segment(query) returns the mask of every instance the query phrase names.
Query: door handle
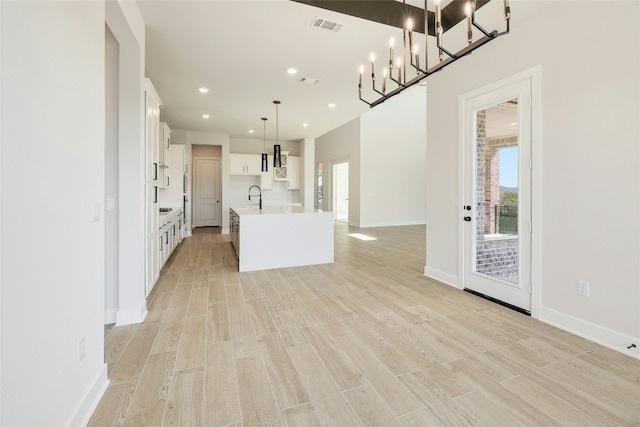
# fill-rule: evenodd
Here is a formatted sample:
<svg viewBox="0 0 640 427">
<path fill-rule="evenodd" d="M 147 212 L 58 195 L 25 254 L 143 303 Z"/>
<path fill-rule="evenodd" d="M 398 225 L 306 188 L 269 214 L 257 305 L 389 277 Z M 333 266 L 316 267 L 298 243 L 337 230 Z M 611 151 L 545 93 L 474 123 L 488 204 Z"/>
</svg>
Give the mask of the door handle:
<svg viewBox="0 0 640 427">
<path fill-rule="evenodd" d="M 463 219 L 468 222 L 472 221 L 471 220 L 471 217 L 469 216 L 465 216 Z"/>
</svg>

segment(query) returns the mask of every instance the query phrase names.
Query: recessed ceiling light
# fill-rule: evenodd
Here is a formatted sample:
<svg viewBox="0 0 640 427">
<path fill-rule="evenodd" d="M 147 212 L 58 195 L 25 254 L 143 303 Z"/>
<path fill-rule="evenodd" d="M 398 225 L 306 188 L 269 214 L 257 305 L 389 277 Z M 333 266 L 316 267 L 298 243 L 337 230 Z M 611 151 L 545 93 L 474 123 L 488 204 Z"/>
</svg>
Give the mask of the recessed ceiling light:
<svg viewBox="0 0 640 427">
<path fill-rule="evenodd" d="M 202 117 L 204 119 L 209 119 L 210 117 L 210 115 L 208 114 L 203 114 Z"/>
<path fill-rule="evenodd" d="M 297 69 L 293 67 L 290 67 L 286 70 L 288 74 L 292 74 L 292 75 L 297 73 L 298 70 Z"/>
<path fill-rule="evenodd" d="M 199 87 L 198 90 L 200 93 L 204 94 L 209 92 L 209 89 L 205 87 Z"/>
<path fill-rule="evenodd" d="M 334 103 L 329 103 L 328 106 L 329 108 L 333 108 L 337 105 Z"/>
<path fill-rule="evenodd" d="M 255 130 L 251 129 L 247 132 L 252 133 L 254 133 L 254 131 Z"/>
<path fill-rule="evenodd" d="M 303 123 L 302 125 L 303 127 L 307 127 L 310 125 L 307 123 Z"/>
</svg>

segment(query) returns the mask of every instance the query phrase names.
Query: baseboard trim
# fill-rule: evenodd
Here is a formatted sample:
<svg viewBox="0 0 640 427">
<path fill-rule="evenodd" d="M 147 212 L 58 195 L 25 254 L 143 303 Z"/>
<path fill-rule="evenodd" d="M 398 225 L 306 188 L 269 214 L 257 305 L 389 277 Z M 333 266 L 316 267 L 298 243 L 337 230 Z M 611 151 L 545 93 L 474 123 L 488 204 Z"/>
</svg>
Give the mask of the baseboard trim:
<svg viewBox="0 0 640 427">
<path fill-rule="evenodd" d="M 109 381 L 107 375 L 107 364 L 103 364 L 102 368 L 91 386 L 80 403 L 78 408 L 67 425 L 72 426 L 86 426 L 104 394 L 109 384 Z"/>
<path fill-rule="evenodd" d="M 609 329 L 558 311 L 547 307 L 541 307 L 539 320 L 557 327 L 611 349 L 640 360 L 640 338 L 635 338 Z M 635 348 L 627 349 L 632 344 L 636 344 Z"/>
<path fill-rule="evenodd" d="M 424 270 L 424 275 L 428 277 L 458 289 L 463 289 L 460 285 L 458 277 L 449 273 L 444 272 L 425 265 Z"/>
<path fill-rule="evenodd" d="M 111 324 L 116 323 L 117 313 L 117 309 L 115 308 L 109 308 L 105 310 L 105 318 L 104 323 L 107 324 Z"/>
<path fill-rule="evenodd" d="M 116 326 L 121 326 L 139 323 L 143 321 L 148 313 L 146 304 L 146 300 L 143 300 L 142 305 L 140 309 L 126 310 L 118 310 L 116 313 Z"/>
<path fill-rule="evenodd" d="M 426 222 L 423 220 L 417 220 L 413 221 L 402 221 L 392 222 L 370 223 L 362 223 L 358 224 L 357 228 L 371 228 L 384 227 L 401 226 L 422 225 L 426 225 Z"/>
</svg>

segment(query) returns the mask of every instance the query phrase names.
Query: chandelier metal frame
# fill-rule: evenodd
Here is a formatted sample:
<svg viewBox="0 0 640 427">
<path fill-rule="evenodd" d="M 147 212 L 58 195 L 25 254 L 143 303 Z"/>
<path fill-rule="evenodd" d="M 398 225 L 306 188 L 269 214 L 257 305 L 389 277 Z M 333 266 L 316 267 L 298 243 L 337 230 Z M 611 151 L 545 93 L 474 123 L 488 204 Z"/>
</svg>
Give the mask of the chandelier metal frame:
<svg viewBox="0 0 640 427">
<path fill-rule="evenodd" d="M 409 43 L 409 65 L 417 71 L 417 76 L 407 81 L 406 76 L 407 67 L 404 68 L 404 82 L 400 63 L 397 69 L 397 78 L 393 78 L 393 45 L 390 46 L 389 68 L 388 73 L 391 81 L 395 83 L 397 87 L 387 93 L 386 88 L 387 69 L 383 69 L 383 82 L 381 91 L 377 89 L 376 84 L 375 62 L 372 53 L 371 62 L 371 78 L 373 91 L 381 96 L 371 103 L 362 97 L 362 84 L 364 68 L 360 68 L 359 81 L 358 85 L 359 99 L 372 108 L 420 82 L 429 76 L 439 71 L 486 44 L 510 32 L 510 26 L 511 12 L 508 0 L 503 0 L 503 10 L 506 29 L 502 31 L 494 30 L 489 32 L 475 20 L 476 0 L 469 0 L 465 2 L 465 9 L 467 25 L 467 46 L 454 53 L 450 52 L 442 45 L 443 31 L 440 6 L 440 0 L 435 0 L 435 29 L 436 45 L 438 52 L 439 63 L 428 69 L 427 49 L 429 33 L 429 25 L 427 5 L 427 0 L 424 0 L 425 42 L 425 68 L 420 68 L 418 52 L 413 42 L 413 31 L 411 19 L 405 19 L 402 37 L 403 42 L 402 51 L 402 58 L 406 60 L 407 38 Z M 473 41 L 472 27 L 478 29 L 482 35 L 480 39 Z M 406 5 L 406 0 L 402 3 Z"/>
</svg>

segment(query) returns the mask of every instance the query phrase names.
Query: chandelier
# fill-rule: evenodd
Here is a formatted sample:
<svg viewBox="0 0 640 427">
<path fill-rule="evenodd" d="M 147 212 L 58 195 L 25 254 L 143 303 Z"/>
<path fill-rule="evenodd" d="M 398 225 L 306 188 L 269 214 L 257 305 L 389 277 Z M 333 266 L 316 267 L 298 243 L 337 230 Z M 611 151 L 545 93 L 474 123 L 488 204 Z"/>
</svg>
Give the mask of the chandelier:
<svg viewBox="0 0 640 427">
<path fill-rule="evenodd" d="M 394 58 L 394 39 L 390 39 L 388 68 L 382 68 L 382 83 L 379 87 L 376 83 L 376 66 L 374 53 L 370 57 L 372 90 L 380 96 L 371 103 L 362 97 L 364 66 L 360 67 L 358 90 L 360 100 L 372 107 L 376 106 L 389 98 L 418 83 L 430 75 L 440 70 L 498 37 L 509 33 L 511 13 L 508 0 L 502 0 L 503 5 L 502 9 L 507 29 L 501 32 L 494 30 L 490 32 L 484 29 L 475 19 L 476 9 L 489 1 L 467 0 L 464 4 L 464 14 L 466 22 L 466 46 L 454 53 L 447 49 L 443 44 L 445 30 L 443 26 L 441 0 L 434 0 L 435 12 L 428 12 L 427 7 L 427 0 L 424 0 L 424 63 L 421 67 L 418 45 L 413 43 L 414 33 L 414 24 L 412 19 L 405 16 L 402 37 L 401 56 Z M 428 64 L 428 38 L 432 33 L 435 37 L 438 63 L 429 68 Z M 412 78 L 407 77 L 407 71 L 410 67 L 416 72 L 416 76 Z M 481 37 L 474 41 L 473 27 L 479 31 Z M 447 8 L 456 7 L 463 2 L 454 0 Z M 388 76 L 392 87 L 388 92 L 387 83 Z M 429 25 L 431 14 L 433 25 Z M 395 78 L 394 75 L 394 59 L 395 63 Z M 408 63 L 403 68 L 403 62 Z M 430 35 L 430 28 L 434 29 Z M 409 60 L 406 62 L 407 52 Z M 406 0 L 402 2 L 406 5 Z"/>
</svg>

